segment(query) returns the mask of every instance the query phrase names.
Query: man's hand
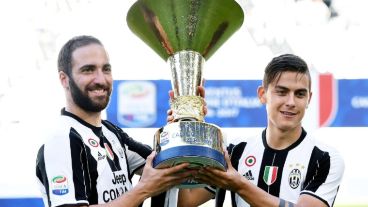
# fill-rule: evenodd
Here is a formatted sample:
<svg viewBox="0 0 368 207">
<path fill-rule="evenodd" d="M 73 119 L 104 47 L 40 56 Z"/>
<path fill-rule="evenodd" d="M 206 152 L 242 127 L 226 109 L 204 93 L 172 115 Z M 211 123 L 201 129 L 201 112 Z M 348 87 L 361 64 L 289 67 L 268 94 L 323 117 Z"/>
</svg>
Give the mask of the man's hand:
<svg viewBox="0 0 368 207">
<path fill-rule="evenodd" d="M 231 164 L 231 162 L 227 151 L 225 149 L 225 160 L 227 164 L 227 169 L 228 170 L 224 171 L 218 169 L 209 167 L 205 167 L 199 170 L 197 175 L 195 176 L 195 180 L 202 183 L 205 183 L 211 186 L 215 186 L 223 189 L 227 189 L 232 191 L 235 192 L 240 188 L 239 183 L 240 185 L 243 178 L 236 170 Z"/>
<path fill-rule="evenodd" d="M 189 163 L 183 163 L 179 165 L 173 167 L 162 169 L 156 169 L 152 167 L 153 159 L 157 152 L 152 152 L 147 158 L 145 166 L 143 170 L 142 176 L 136 187 L 141 188 L 146 192 L 148 197 L 154 196 L 171 188 L 176 185 L 180 184 L 189 179 L 194 177 L 197 171 L 188 169 Z"/>
</svg>

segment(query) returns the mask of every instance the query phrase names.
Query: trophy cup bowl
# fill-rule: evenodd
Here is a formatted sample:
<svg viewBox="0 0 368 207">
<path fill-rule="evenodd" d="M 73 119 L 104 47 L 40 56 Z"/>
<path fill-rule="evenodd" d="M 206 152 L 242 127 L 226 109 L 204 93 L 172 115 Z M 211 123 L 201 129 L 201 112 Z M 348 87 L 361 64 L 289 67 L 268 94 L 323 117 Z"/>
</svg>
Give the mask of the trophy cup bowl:
<svg viewBox="0 0 368 207">
<path fill-rule="evenodd" d="M 244 15 L 240 6 L 233 0 L 138 0 L 130 7 L 127 17 L 128 28 L 149 46 L 163 59 L 170 65 L 172 78 L 171 83 L 174 94 L 174 98 L 170 101 L 170 106 L 173 112 L 175 122 L 169 123 L 155 132 L 153 146 L 157 154 L 153 162 L 153 168 L 165 168 L 185 162 L 190 163 L 189 168 L 196 168 L 204 166 L 210 166 L 223 170 L 227 169 L 223 153 L 224 140 L 221 130 L 218 126 L 204 122 L 204 99 L 198 95 L 198 86 L 202 86 L 203 78 L 203 65 L 214 53 L 243 23 Z M 205 185 L 192 180 L 178 186 L 185 188 L 201 187 Z"/>
</svg>

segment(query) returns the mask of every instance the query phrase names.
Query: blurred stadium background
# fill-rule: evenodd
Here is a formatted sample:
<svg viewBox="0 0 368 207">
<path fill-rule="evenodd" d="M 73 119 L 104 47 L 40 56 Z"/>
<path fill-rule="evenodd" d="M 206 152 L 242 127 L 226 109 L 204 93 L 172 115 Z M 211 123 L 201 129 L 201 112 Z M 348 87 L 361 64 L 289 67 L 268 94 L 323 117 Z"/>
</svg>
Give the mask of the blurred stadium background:
<svg viewBox="0 0 368 207">
<path fill-rule="evenodd" d="M 56 60 L 57 53 L 62 44 L 72 36 L 84 34 L 94 35 L 103 41 L 109 53 L 113 67 L 113 75 L 116 80 L 170 80 L 169 67 L 146 45 L 129 31 L 125 19 L 126 13 L 135 0 L 14 0 L 0 2 L 0 24 L 2 28 L 0 35 L 0 56 L 2 61 L 0 72 L 0 207 L 42 206 L 35 178 L 35 159 L 38 148 L 43 141 L 42 135 L 64 104 L 64 96 L 57 77 Z M 273 56 L 283 53 L 294 53 L 304 58 L 310 65 L 317 81 L 320 75 L 329 74 L 336 80 L 344 80 L 353 81 L 351 92 L 357 91 L 361 94 L 358 103 L 360 110 L 346 122 L 356 118 L 362 120 L 356 125 L 352 126 L 330 122 L 321 124 L 319 96 L 314 95 L 314 104 L 305 120 L 306 128 L 326 142 L 336 147 L 344 156 L 346 164 L 345 175 L 336 202 L 336 206 L 368 206 L 368 180 L 366 160 L 367 156 L 368 112 L 368 63 L 366 56 L 368 41 L 368 15 L 366 11 L 368 1 L 364 0 L 237 0 L 246 13 L 243 27 L 229 39 L 205 65 L 205 78 L 209 80 L 261 80 L 265 65 Z M 131 136 L 145 143 L 151 144 L 156 127 L 125 128 Z M 230 139 L 247 134 L 255 134 L 263 128 L 256 127 L 243 127 L 231 128 L 225 127 L 224 131 Z M 318 94 L 319 86 L 313 91 Z M 212 206 L 210 202 L 202 206 Z"/>
</svg>

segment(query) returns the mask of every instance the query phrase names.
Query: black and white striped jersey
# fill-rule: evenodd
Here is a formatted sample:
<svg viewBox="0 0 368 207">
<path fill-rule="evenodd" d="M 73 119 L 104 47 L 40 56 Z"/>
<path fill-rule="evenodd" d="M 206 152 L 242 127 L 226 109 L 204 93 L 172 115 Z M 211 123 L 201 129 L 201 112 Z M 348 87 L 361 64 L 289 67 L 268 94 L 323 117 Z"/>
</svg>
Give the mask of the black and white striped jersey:
<svg viewBox="0 0 368 207">
<path fill-rule="evenodd" d="M 283 150 L 276 150 L 269 147 L 266 141 L 266 130 L 264 130 L 261 136 L 253 137 L 245 141 L 236 141 L 229 145 L 228 149 L 231 154 L 231 162 L 235 169 L 248 180 L 270 194 L 291 202 L 296 203 L 300 194 L 308 194 L 315 197 L 323 202 L 328 206 L 332 207 L 340 185 L 344 170 L 344 161 L 338 152 L 332 148 L 323 144 L 307 134 L 304 128 L 301 136 L 294 144 Z M 238 207 L 248 207 L 251 206 L 235 193 L 231 193 L 232 205 Z M 217 200 L 217 205 L 222 205 L 224 197 L 224 192 L 218 191 Z"/>
<path fill-rule="evenodd" d="M 136 142 L 120 129 L 106 121 L 102 121 L 102 127 L 96 127 L 91 125 L 63 109 L 54 131 L 47 139 L 40 149 L 37 156 L 36 173 L 44 199 L 45 206 L 53 207 L 63 205 L 89 205 L 106 203 L 117 198 L 132 188 L 131 179 L 135 171 L 142 167 L 145 163 L 145 159 L 152 151 L 149 147 L 140 143 Z"/>
</svg>

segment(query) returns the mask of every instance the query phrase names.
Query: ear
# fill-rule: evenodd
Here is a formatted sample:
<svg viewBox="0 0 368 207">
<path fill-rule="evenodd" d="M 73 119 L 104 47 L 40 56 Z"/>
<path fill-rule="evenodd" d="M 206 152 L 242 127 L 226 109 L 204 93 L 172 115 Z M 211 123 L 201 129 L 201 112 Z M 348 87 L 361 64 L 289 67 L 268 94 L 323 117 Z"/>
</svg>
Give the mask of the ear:
<svg viewBox="0 0 368 207">
<path fill-rule="evenodd" d="M 69 89 L 69 79 L 68 75 L 64 72 L 63 71 L 59 71 L 59 78 L 60 82 L 62 85 L 64 89 Z"/>
<path fill-rule="evenodd" d="M 257 94 L 259 99 L 262 104 L 266 104 L 266 95 L 265 97 L 266 92 L 265 88 L 263 86 L 259 86 L 257 90 Z"/>
</svg>

